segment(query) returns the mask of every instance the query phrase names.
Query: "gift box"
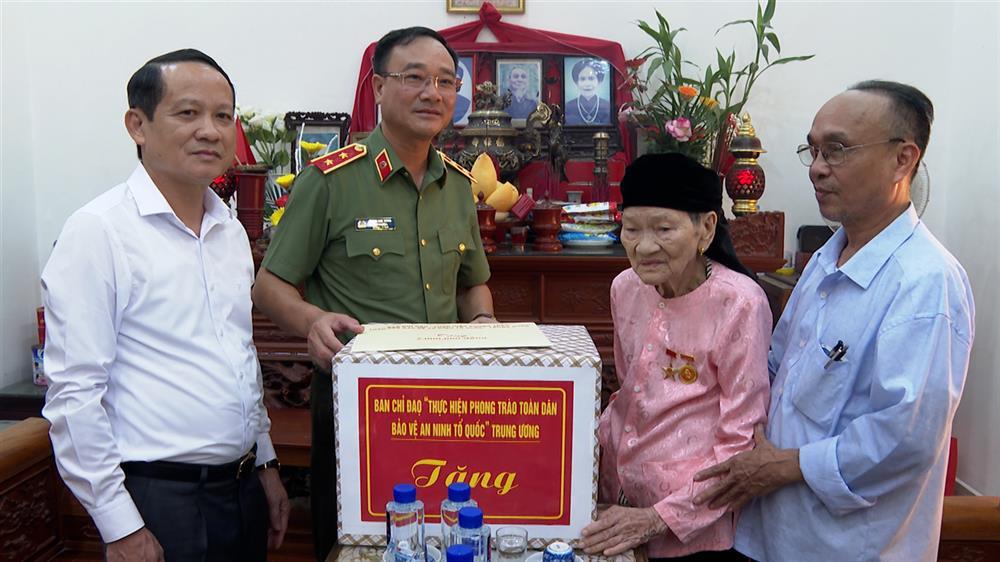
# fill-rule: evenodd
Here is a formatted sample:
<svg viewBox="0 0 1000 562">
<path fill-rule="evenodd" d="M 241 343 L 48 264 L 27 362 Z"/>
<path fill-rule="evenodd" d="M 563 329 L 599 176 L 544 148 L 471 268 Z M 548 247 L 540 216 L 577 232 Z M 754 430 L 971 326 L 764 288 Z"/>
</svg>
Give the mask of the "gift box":
<svg viewBox="0 0 1000 562">
<path fill-rule="evenodd" d="M 582 528 L 592 520 L 596 507 L 598 467 L 597 421 L 600 411 L 601 360 L 593 342 L 584 326 L 538 326 L 553 345 L 547 348 L 354 352 L 351 343 L 335 356 L 332 365 L 337 473 L 338 540 L 341 544 L 368 546 L 385 545 L 385 507 L 395 483 L 413 483 L 425 507 L 427 536 L 439 535 L 439 508 L 450 482 L 467 482 L 485 515 L 485 523 L 493 526 L 516 525 L 527 528 L 531 548 L 540 548 L 556 539 L 575 543 Z"/>
</svg>

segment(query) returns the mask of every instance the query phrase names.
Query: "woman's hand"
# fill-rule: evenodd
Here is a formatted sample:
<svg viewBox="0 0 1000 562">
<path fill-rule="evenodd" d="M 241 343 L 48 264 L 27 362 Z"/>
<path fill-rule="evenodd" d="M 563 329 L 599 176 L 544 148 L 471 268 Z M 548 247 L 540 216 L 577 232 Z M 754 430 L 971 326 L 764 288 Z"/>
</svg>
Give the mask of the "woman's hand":
<svg viewBox="0 0 1000 562">
<path fill-rule="evenodd" d="M 582 530 L 581 545 L 587 554 L 601 554 L 611 556 L 623 553 L 645 543 L 653 537 L 668 531 L 668 528 L 654 508 L 638 508 L 624 507 L 615 505 L 600 513 L 597 519 Z"/>
</svg>

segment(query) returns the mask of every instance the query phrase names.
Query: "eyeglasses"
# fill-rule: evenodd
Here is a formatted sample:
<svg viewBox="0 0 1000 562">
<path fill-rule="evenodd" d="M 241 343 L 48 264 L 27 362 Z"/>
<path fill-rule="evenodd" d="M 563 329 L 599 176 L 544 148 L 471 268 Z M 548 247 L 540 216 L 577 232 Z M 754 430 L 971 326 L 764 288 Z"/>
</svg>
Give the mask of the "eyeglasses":
<svg viewBox="0 0 1000 562">
<path fill-rule="evenodd" d="M 394 72 L 385 74 L 385 76 L 399 79 L 403 87 L 410 90 L 419 91 L 425 89 L 429 84 L 433 84 L 436 89 L 443 94 L 455 94 L 461 87 L 462 83 L 461 79 L 449 77 L 433 76 L 428 76 L 418 72 Z"/>
<path fill-rule="evenodd" d="M 905 142 L 905 140 L 900 138 L 894 138 L 883 141 L 850 146 L 846 146 L 839 142 L 831 142 L 816 146 L 805 144 L 799 145 L 796 151 L 801 162 L 806 166 L 811 166 L 820 153 L 825 161 L 829 166 L 837 166 L 842 164 L 846 161 L 848 152 L 863 148 L 890 143 Z"/>
</svg>

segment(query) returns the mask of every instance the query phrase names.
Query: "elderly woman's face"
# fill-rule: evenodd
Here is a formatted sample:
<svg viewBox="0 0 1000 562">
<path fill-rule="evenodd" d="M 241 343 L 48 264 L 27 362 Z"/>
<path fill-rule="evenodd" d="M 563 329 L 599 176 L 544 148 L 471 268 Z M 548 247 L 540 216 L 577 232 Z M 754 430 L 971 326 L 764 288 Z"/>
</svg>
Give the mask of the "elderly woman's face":
<svg viewBox="0 0 1000 562">
<path fill-rule="evenodd" d="M 683 285 L 704 269 L 703 263 L 699 257 L 699 250 L 708 246 L 714 235 L 715 213 L 703 213 L 697 221 L 693 221 L 687 212 L 657 207 L 628 207 L 622 211 L 623 226 L 621 240 L 633 269 L 645 284 L 657 286 L 668 284 L 675 288 Z"/>
<path fill-rule="evenodd" d="M 578 75 L 576 82 L 577 87 L 581 95 L 588 98 L 596 95 L 599 85 L 599 81 L 597 73 L 593 68 L 587 66 L 582 69 Z"/>
</svg>

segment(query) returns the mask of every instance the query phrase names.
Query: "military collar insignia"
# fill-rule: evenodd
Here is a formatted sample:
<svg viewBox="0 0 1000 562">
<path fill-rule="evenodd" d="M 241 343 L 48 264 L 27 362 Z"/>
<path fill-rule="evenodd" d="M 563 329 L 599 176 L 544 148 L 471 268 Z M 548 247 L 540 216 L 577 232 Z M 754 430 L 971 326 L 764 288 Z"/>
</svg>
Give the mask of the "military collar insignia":
<svg viewBox="0 0 1000 562">
<path fill-rule="evenodd" d="M 376 170 L 383 184 L 393 170 L 393 166 L 388 154 L 387 149 L 383 148 L 374 159 Z"/>
<path fill-rule="evenodd" d="M 309 162 L 310 165 L 314 165 L 319 168 L 325 175 L 349 163 L 357 160 L 367 154 L 367 146 L 355 143 L 316 158 Z"/>
</svg>

